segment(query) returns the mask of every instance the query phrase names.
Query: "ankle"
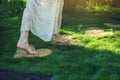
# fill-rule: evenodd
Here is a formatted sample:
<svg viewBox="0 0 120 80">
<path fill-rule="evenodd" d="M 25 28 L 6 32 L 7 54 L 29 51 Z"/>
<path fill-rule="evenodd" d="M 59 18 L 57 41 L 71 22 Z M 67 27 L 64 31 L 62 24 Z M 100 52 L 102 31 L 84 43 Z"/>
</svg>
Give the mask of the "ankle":
<svg viewBox="0 0 120 80">
<path fill-rule="evenodd" d="M 27 41 L 26 41 L 19 41 L 18 40 L 17 47 L 21 47 L 25 48 L 30 45 L 28 43 Z"/>
</svg>

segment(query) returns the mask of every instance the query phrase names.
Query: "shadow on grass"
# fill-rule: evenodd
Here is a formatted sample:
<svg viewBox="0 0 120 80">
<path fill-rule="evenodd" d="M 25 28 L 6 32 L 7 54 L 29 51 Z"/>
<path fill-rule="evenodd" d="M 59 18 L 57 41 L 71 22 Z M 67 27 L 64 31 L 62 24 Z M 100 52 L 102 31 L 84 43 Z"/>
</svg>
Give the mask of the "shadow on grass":
<svg viewBox="0 0 120 80">
<path fill-rule="evenodd" d="M 87 79 L 94 80 L 118 80 L 120 79 L 119 74 L 120 76 L 120 55 L 110 51 L 104 50 L 102 50 L 88 49 L 81 46 L 57 46 L 55 47 L 60 50 L 55 51 L 52 55 L 45 59 L 51 60 L 46 64 L 50 64 L 53 69 L 55 75 L 54 76 L 53 80 L 59 80 L 63 79 L 64 80 L 89 80 Z"/>
<path fill-rule="evenodd" d="M 53 76 L 47 75 L 43 74 L 45 75 L 41 74 L 29 73 L 21 72 L 17 72 L 4 70 L 0 70 L 0 80 L 51 80 L 51 77 Z"/>
<path fill-rule="evenodd" d="M 49 48 L 53 50 L 53 54 L 46 57 L 40 58 L 27 58 L 13 59 L 12 57 L 14 52 L 9 50 L 13 49 L 9 47 L 9 49 L 8 53 L 3 53 L 0 60 L 3 62 L 0 62 L 0 68 L 3 69 L 11 70 L 21 72 L 27 72 L 32 73 L 30 72 L 38 73 L 54 75 L 52 79 L 53 80 L 79 80 L 77 79 L 84 80 L 89 80 L 87 79 L 96 80 L 118 80 L 120 79 L 119 74 L 120 76 L 120 55 L 110 51 L 106 50 L 101 50 L 89 49 L 82 46 L 73 45 L 69 46 L 68 45 L 64 46 L 60 46 L 47 43 L 45 43 L 40 46 L 44 45 L 42 46 Z M 11 45 L 13 45 L 12 43 Z M 8 74 L 7 76 L 9 76 Z"/>
</svg>

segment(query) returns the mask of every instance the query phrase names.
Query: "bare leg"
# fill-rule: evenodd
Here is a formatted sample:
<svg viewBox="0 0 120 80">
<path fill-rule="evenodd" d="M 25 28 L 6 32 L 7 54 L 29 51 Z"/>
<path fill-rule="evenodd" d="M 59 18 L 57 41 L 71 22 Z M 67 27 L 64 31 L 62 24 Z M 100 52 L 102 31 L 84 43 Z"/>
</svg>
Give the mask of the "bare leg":
<svg viewBox="0 0 120 80">
<path fill-rule="evenodd" d="M 37 51 L 33 51 L 29 45 L 28 40 L 28 36 L 29 32 L 27 31 L 22 31 L 20 37 L 19 42 L 18 40 L 17 47 L 20 48 L 21 48 L 25 50 L 30 54 L 38 54 L 38 52 Z"/>
</svg>

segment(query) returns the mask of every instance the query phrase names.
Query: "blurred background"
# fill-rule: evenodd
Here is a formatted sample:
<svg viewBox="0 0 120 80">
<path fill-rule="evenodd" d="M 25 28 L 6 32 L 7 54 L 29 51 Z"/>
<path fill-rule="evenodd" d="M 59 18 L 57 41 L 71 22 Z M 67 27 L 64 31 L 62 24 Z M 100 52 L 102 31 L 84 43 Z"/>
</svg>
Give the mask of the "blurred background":
<svg viewBox="0 0 120 80">
<path fill-rule="evenodd" d="M 64 0 L 65 3 L 64 8 L 64 14 L 74 15 L 77 16 L 89 15 L 102 14 L 106 14 L 110 17 L 113 18 L 120 19 L 120 1 L 118 0 Z M 1 15 L 0 18 L 7 17 L 15 16 L 21 14 L 22 14 L 23 8 L 24 10 L 26 0 L 0 0 L 0 5 L 1 3 L 0 8 L 1 10 L 0 11 Z M 2 15 L 6 15 L 7 16 L 2 16 Z"/>
</svg>

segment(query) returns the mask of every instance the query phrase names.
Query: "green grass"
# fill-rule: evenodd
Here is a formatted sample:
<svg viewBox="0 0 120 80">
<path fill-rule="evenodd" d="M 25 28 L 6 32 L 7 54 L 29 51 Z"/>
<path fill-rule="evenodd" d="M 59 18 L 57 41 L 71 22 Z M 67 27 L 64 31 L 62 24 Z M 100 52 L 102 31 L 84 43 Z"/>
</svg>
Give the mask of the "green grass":
<svg viewBox="0 0 120 80">
<path fill-rule="evenodd" d="M 97 16 L 91 15 L 93 16 L 87 16 L 75 17 L 63 14 L 63 20 L 62 27 L 60 33 L 63 34 L 68 34 L 72 36 L 72 37 L 81 40 L 79 41 L 81 42 L 76 45 L 67 45 L 61 46 L 53 44 L 49 42 L 44 42 L 32 34 L 30 32 L 29 38 L 29 42 L 35 46 L 37 48 L 48 48 L 52 50 L 52 54 L 46 57 L 42 58 L 27 58 L 13 59 L 13 56 L 16 50 L 16 44 L 19 38 L 20 32 L 20 30 L 21 16 L 19 16 L 7 18 L 0 20 L 0 37 L 1 35 L 0 42 L 0 69 L 14 70 L 15 71 L 24 72 L 41 73 L 54 75 L 52 80 L 119 80 L 120 78 L 120 31 L 117 29 L 108 28 L 108 27 L 103 25 L 103 23 L 107 22 L 111 22 L 120 24 L 119 20 L 114 20 L 106 16 Z M 83 35 L 84 29 L 88 27 L 99 27 L 105 30 L 109 30 L 114 32 L 114 34 L 112 35 L 103 36 L 99 37 L 92 37 Z"/>
</svg>

